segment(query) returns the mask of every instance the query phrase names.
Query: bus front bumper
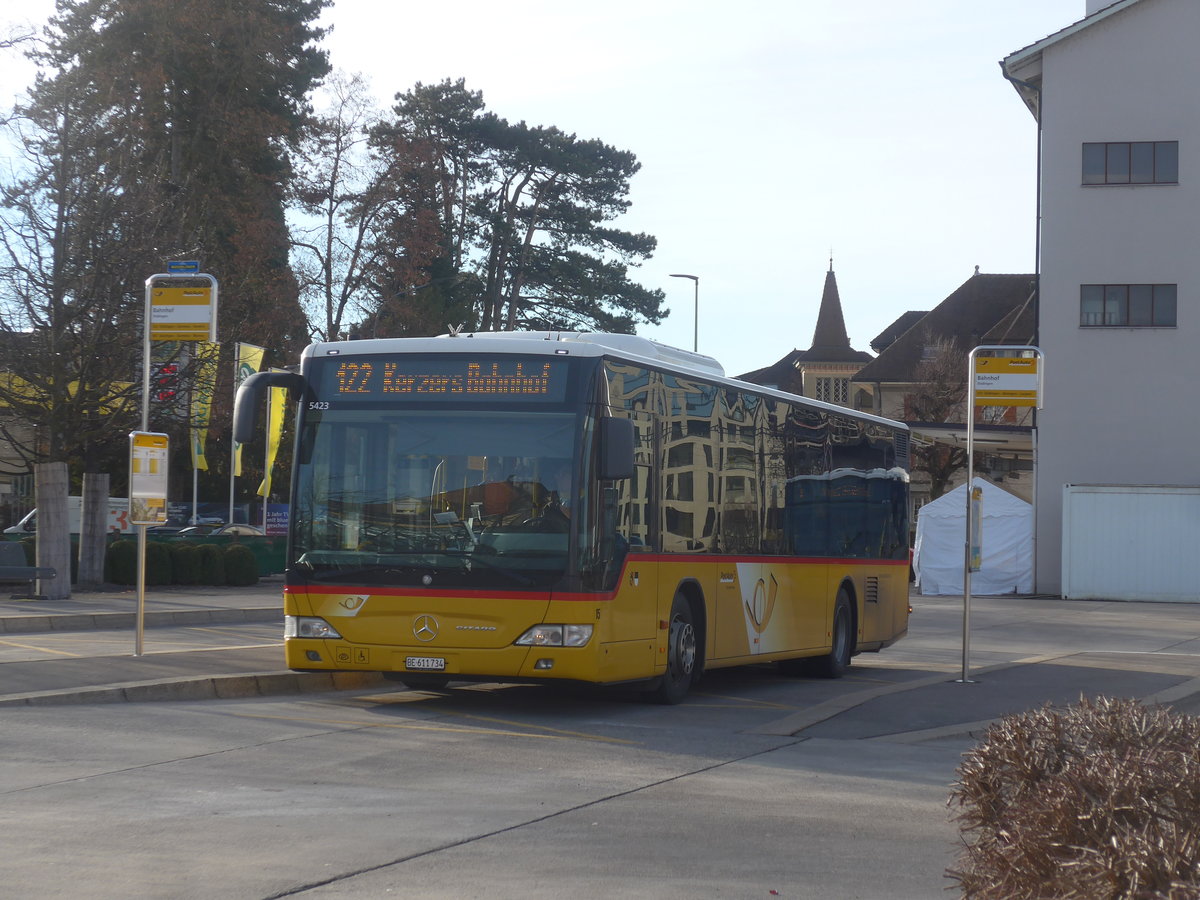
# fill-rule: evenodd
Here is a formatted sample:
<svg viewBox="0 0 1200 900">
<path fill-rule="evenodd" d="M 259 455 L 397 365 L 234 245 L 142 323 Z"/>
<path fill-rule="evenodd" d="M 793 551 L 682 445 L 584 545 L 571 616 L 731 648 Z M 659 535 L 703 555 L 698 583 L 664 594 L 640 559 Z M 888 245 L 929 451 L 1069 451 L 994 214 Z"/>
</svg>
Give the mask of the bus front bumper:
<svg viewBox="0 0 1200 900">
<path fill-rule="evenodd" d="M 473 679 L 565 680 L 596 681 L 595 641 L 584 647 L 535 646 L 513 646 L 492 649 L 476 648 L 435 648 L 427 646 L 379 646 L 356 644 L 334 639 L 286 638 L 285 657 L 288 668 L 303 671 L 369 671 Z"/>
</svg>

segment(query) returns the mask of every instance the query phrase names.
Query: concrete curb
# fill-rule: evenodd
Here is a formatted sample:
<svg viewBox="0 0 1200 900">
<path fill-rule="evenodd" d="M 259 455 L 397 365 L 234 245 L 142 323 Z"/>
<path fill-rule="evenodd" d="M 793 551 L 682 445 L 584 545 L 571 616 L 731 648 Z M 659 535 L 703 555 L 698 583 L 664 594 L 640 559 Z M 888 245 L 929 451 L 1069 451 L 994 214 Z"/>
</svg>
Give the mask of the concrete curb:
<svg viewBox="0 0 1200 900">
<path fill-rule="evenodd" d="M 370 672 L 303 673 L 281 671 L 273 672 L 211 676 L 134 682 L 66 690 L 31 692 L 0 697 L 0 706 L 40 706 L 128 702 L 184 701 L 291 695 L 360 689 L 390 683 L 380 673 Z"/>
<path fill-rule="evenodd" d="M 893 694 L 902 693 L 956 680 L 954 673 L 941 673 L 908 681 L 874 687 L 842 696 L 746 731 L 746 733 L 798 737 L 805 730 L 873 700 Z M 910 732 L 899 732 L 868 739 L 877 741 L 913 744 L 946 738 L 968 736 L 977 739 L 994 722 L 1003 717 L 988 719 Z M 1141 698 L 1139 702 L 1148 706 L 1173 703 L 1200 693 L 1200 678 L 1183 681 L 1175 686 Z M 1076 655 L 1077 654 L 1043 654 L 971 669 L 971 675 L 983 675 L 1027 665 L 1051 662 Z"/>
<path fill-rule="evenodd" d="M 29 634 L 53 632 L 74 632 L 90 630 L 120 630 L 136 628 L 136 612 L 100 612 L 96 613 L 69 613 L 45 615 L 34 614 L 0 617 L 0 635 Z M 245 608 L 217 608 L 145 612 L 143 620 L 146 627 L 180 626 L 258 622 L 283 622 L 282 604 L 267 607 Z"/>
</svg>

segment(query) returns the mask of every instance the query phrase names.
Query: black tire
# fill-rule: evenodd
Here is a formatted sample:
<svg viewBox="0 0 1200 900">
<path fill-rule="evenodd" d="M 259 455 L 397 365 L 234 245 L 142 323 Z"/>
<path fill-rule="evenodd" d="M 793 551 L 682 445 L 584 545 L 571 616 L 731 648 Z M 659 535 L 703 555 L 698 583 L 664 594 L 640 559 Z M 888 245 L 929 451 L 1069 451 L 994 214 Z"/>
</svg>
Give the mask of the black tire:
<svg viewBox="0 0 1200 900">
<path fill-rule="evenodd" d="M 672 705 L 680 703 L 686 696 L 695 677 L 697 660 L 696 633 L 692 620 L 691 608 L 685 597 L 677 593 L 673 600 L 669 627 L 666 670 L 653 694 L 653 699 L 658 703 Z"/>
<path fill-rule="evenodd" d="M 826 655 L 812 659 L 813 672 L 817 676 L 827 678 L 839 678 L 843 676 L 850 665 L 853 646 L 853 617 L 849 595 L 844 588 L 839 588 L 833 613 L 832 644 L 830 652 Z"/>
</svg>

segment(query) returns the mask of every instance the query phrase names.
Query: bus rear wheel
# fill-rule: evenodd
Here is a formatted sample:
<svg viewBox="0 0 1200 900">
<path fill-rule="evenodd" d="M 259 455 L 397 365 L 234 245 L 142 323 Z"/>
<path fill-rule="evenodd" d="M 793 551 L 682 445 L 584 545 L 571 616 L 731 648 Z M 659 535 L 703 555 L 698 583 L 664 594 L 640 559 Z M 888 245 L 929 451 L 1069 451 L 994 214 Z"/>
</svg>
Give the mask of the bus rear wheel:
<svg viewBox="0 0 1200 900">
<path fill-rule="evenodd" d="M 685 597 L 677 593 L 673 600 L 669 628 L 667 654 L 667 669 L 653 694 L 654 700 L 663 704 L 672 705 L 680 703 L 686 696 L 694 679 L 697 656 L 697 640 L 690 606 Z"/>
<path fill-rule="evenodd" d="M 839 678 L 843 676 L 850 665 L 853 643 L 853 619 L 849 595 L 844 588 L 840 588 L 835 603 L 831 641 L 831 649 L 827 655 L 813 659 L 813 672 L 820 677 L 829 678 Z"/>
</svg>

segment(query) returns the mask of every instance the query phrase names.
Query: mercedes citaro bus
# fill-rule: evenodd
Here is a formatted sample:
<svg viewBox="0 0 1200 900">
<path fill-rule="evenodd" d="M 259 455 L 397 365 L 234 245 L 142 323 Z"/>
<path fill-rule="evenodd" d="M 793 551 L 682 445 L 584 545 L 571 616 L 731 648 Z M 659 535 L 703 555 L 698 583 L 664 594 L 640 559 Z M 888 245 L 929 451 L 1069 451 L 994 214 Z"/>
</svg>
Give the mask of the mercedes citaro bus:
<svg viewBox="0 0 1200 900">
<path fill-rule="evenodd" d="M 906 633 L 908 619 L 909 433 L 900 423 L 725 377 L 714 359 L 629 335 L 512 332 L 311 344 L 295 372 L 255 373 L 238 389 L 234 438 L 252 439 L 261 397 L 270 386 L 287 388 L 297 405 L 289 543 L 284 596 L 286 665 L 304 671 L 377 671 L 415 688 L 441 688 L 451 681 L 531 682 L 553 680 L 639 686 L 664 703 L 680 702 L 705 669 L 772 662 L 788 670 L 838 676 L 856 653 L 883 649 Z"/>
</svg>

